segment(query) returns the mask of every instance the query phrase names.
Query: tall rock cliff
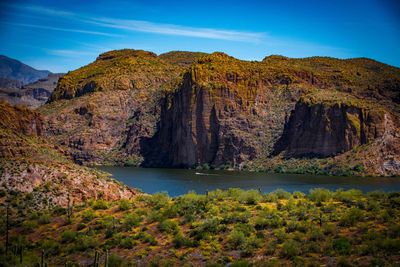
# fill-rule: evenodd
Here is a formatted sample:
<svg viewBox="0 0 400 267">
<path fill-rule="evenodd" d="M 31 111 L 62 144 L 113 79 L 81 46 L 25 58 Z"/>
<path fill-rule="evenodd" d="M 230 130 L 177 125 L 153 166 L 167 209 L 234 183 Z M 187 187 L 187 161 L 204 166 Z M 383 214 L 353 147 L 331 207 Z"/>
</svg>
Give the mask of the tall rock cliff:
<svg viewBox="0 0 400 267">
<path fill-rule="evenodd" d="M 342 102 L 338 100 L 331 102 L 326 97 L 324 102 L 313 101 L 312 95 L 301 98 L 292 112 L 288 121 L 285 126 L 282 136 L 276 144 L 274 154 L 278 154 L 285 150 L 285 157 L 293 157 L 310 156 L 327 157 L 346 152 L 358 146 L 367 144 L 382 136 L 384 132 L 385 116 L 388 112 L 381 106 L 371 103 L 362 103 L 357 99 L 353 102 Z"/>
<path fill-rule="evenodd" d="M 62 77 L 47 104 L 39 109 L 46 119 L 46 136 L 52 141 L 66 148 L 66 152 L 79 164 L 131 164 L 149 167 L 212 167 L 330 174 L 369 174 L 390 175 L 396 172 L 399 157 L 397 135 L 385 133 L 396 132 L 400 124 L 400 69 L 365 58 L 343 60 L 325 57 L 294 59 L 281 56 L 268 56 L 261 62 L 239 60 L 219 52 L 208 55 L 197 53 L 175 51 L 158 56 L 150 52 L 128 49 L 104 53 L 94 62 Z M 372 150 L 383 151 L 379 161 L 372 164 L 370 168 L 367 162 L 371 158 Z M 383 149 L 382 141 L 385 136 L 390 136 L 389 140 Z"/>
<path fill-rule="evenodd" d="M 186 58 L 186 52 L 175 52 L 180 57 L 171 64 L 171 56 L 167 54 L 168 61 L 151 52 L 139 50 L 126 49 L 124 50 L 111 51 L 100 55 L 95 62 L 67 74 L 60 79 L 56 88 L 49 99 L 49 103 L 39 109 L 45 115 L 47 135 L 51 140 L 67 148 L 67 153 L 78 163 L 88 165 L 105 164 L 109 165 L 134 164 L 140 164 L 142 160 L 141 151 L 141 139 L 152 136 L 155 130 L 160 111 L 159 104 L 162 88 L 177 76 L 186 67 L 179 63 L 194 60 L 190 52 Z"/>
</svg>

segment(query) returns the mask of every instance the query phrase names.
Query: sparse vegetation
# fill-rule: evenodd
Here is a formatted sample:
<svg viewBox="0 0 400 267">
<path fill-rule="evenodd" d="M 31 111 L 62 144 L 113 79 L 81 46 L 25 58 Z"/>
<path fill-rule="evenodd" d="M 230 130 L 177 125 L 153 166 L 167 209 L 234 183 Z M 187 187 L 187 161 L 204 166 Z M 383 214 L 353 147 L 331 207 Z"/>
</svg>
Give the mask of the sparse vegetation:
<svg viewBox="0 0 400 267">
<path fill-rule="evenodd" d="M 103 263 L 107 254 L 109 266 L 123 266 L 139 262 L 180 265 L 190 262 L 196 265 L 223 266 L 230 262 L 234 266 L 262 266 L 266 264 L 286 264 L 292 266 L 313 266 L 334 263 L 339 266 L 364 265 L 375 262 L 381 266 L 395 266 L 399 264 L 400 246 L 400 207 L 397 192 L 387 193 L 376 191 L 365 195 L 355 190 L 333 192 L 318 187 L 305 194 L 298 192 L 291 194 L 280 189 L 266 195 L 254 190 L 245 191 L 238 189 L 210 191 L 207 196 L 192 192 L 172 199 L 165 193 L 150 195 L 138 195 L 134 200 L 113 202 L 99 201 L 89 201 L 84 205 L 75 206 L 70 221 L 66 212 L 60 212 L 61 207 L 55 207 L 47 211 L 28 212 L 27 205 L 32 197 L 5 191 L 5 198 L 10 203 L 19 202 L 10 209 L 9 254 L 5 256 L 5 238 L 2 234 L 0 263 L 6 266 L 19 262 L 22 252 L 22 263 L 40 263 L 43 249 L 47 265 L 78 264 L 77 259 L 94 262 L 95 253 Z M 0 232 L 5 234 L 5 222 L 2 215 Z M 5 209 L 4 203 L 0 209 L 4 215 Z"/>
</svg>

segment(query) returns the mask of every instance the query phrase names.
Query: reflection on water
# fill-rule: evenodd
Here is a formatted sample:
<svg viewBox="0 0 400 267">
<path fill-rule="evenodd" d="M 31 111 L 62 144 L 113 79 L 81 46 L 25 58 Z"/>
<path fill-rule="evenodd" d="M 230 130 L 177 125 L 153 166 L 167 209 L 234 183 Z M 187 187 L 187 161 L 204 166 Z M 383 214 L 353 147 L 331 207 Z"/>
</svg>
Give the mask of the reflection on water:
<svg viewBox="0 0 400 267">
<path fill-rule="evenodd" d="M 217 189 L 227 189 L 232 187 L 236 187 L 244 189 L 259 189 L 263 192 L 270 192 L 280 188 L 289 192 L 300 191 L 306 193 L 312 188 L 321 187 L 333 190 L 341 188 L 345 190 L 352 189 L 358 189 L 364 192 L 377 190 L 392 191 L 400 191 L 400 177 L 342 177 L 286 174 L 272 174 L 253 172 L 219 171 L 213 171 L 178 169 L 159 169 L 127 167 L 96 167 L 112 174 L 112 177 L 131 187 L 138 188 L 147 193 L 151 193 L 167 191 L 170 196 L 175 196 L 184 194 L 191 190 L 193 190 L 200 194 Z"/>
</svg>

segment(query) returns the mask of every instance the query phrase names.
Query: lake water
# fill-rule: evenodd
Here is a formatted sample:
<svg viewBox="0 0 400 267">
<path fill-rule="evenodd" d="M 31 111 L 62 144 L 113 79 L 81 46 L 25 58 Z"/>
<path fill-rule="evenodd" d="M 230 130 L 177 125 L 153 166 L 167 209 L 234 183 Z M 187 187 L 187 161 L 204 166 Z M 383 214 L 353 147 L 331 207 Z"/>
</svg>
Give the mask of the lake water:
<svg viewBox="0 0 400 267">
<path fill-rule="evenodd" d="M 277 189 L 283 189 L 289 192 L 300 191 L 308 194 L 309 189 L 320 187 L 335 191 L 341 187 L 345 190 L 352 189 L 359 189 L 365 193 L 371 191 L 377 190 L 392 191 L 400 191 L 400 177 L 341 177 L 325 176 L 282 174 L 272 174 L 257 172 L 219 171 L 204 171 L 181 169 L 162 169 L 146 168 L 124 167 L 96 167 L 112 174 L 112 177 L 131 187 L 140 189 L 144 192 L 152 194 L 156 192 L 167 191 L 170 196 L 176 196 L 184 194 L 191 190 L 200 194 L 217 189 L 226 189 L 235 187 L 245 189 L 261 189 L 262 192 L 271 192 Z"/>
</svg>

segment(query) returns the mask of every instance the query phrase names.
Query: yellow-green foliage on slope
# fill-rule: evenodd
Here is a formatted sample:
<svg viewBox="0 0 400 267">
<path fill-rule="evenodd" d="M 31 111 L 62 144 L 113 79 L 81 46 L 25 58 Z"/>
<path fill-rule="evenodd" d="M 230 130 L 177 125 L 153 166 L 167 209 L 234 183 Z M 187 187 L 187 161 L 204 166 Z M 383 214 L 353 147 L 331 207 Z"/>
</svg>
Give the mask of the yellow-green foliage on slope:
<svg viewBox="0 0 400 267">
<path fill-rule="evenodd" d="M 0 262 L 6 266 L 17 264 L 21 259 L 23 263 L 35 264 L 41 261 L 40 254 L 44 251 L 44 261 L 51 266 L 82 264 L 86 265 L 98 263 L 102 265 L 107 262 L 109 266 L 183 266 L 187 264 L 198 266 L 266 266 L 308 266 L 331 265 L 338 266 L 363 265 L 396 266 L 400 263 L 400 203 L 399 192 L 386 193 L 379 191 L 364 194 L 357 190 L 331 192 L 320 188 L 310 190 L 308 196 L 298 191 L 291 194 L 280 189 L 264 195 L 255 190 L 245 191 L 233 188 L 225 191 L 217 190 L 204 195 L 198 195 L 193 192 L 172 199 L 165 194 L 141 195 L 130 201 L 107 202 L 101 199 L 88 201 L 82 205 L 68 205 L 40 211 L 31 209 L 32 195 L 0 191 L 2 199 L 6 199 L 12 204 L 10 210 L 10 247 L 8 256 L 4 255 L 5 234 L 0 237 Z M 0 231 L 5 232 L 5 216 L 0 216 Z M 5 205 L 0 205 L 1 213 L 5 213 Z"/>
</svg>

